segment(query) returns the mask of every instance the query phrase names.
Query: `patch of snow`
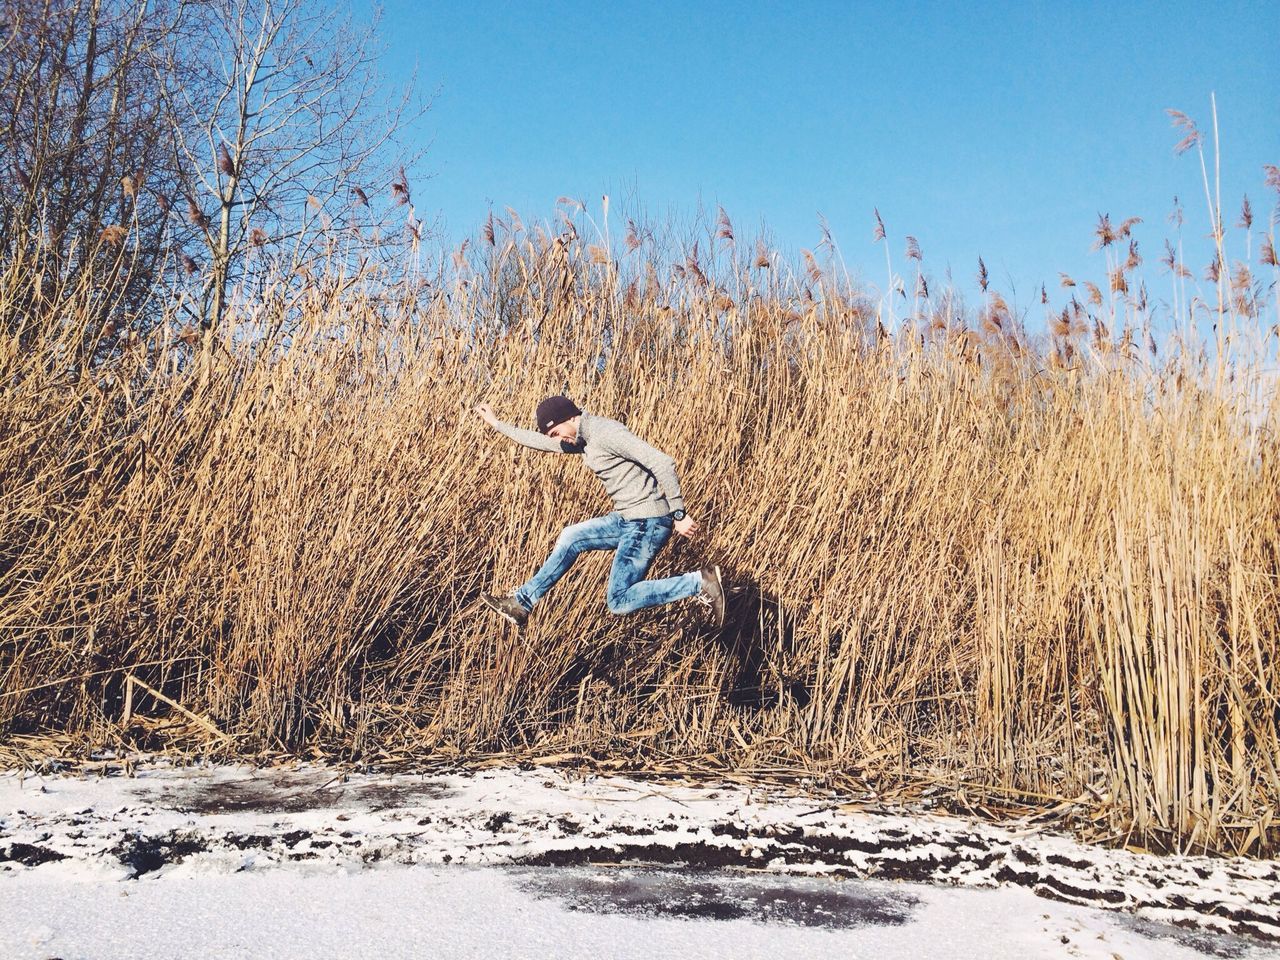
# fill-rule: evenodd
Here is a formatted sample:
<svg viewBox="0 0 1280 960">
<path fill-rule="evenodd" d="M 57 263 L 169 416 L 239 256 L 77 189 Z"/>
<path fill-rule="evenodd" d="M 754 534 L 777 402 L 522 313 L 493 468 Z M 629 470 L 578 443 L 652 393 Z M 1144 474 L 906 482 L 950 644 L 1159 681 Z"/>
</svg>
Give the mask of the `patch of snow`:
<svg viewBox="0 0 1280 960">
<path fill-rule="evenodd" d="M 0 953 L 14 960 L 40 960 L 52 956 L 131 960 L 141 955 L 202 960 L 216 958 L 376 957 L 380 960 L 426 957 L 477 958 L 583 957 L 646 960 L 655 957 L 797 960 L 828 956 L 882 960 L 1032 960 L 1067 957 L 1094 960 L 1191 960 L 1205 955 L 1192 946 L 1126 929 L 1112 913 L 1058 903 L 1047 904 L 1024 889 L 972 890 L 900 883 L 778 877 L 741 889 L 742 881 L 699 880 L 701 895 L 734 908 L 723 920 L 652 910 L 598 908 L 580 895 L 582 886 L 635 883 L 640 871 L 618 878 L 619 868 L 486 868 L 392 867 L 351 873 L 338 869 L 308 874 L 287 870 L 169 879 L 120 886 L 127 896 L 105 896 L 98 885 L 61 881 L 21 884 L 0 882 Z M 899 917 L 836 926 L 766 918 L 759 911 L 762 894 L 797 890 L 833 903 L 844 893 L 900 909 Z M 650 907 L 661 902 L 663 877 L 647 876 Z M 690 894 L 685 875 L 676 873 L 676 903 Z M 20 931 L 42 930 L 38 944 Z M 1263 957 L 1259 951 L 1232 955 Z"/>
<path fill-rule="evenodd" d="M 577 776 L 555 769 L 406 774 L 349 773 L 311 764 L 261 770 L 244 767 L 176 767 L 150 763 L 131 777 L 24 777 L 15 772 L 0 774 L 0 900 L 6 907 L 0 925 L 8 955 L 32 949 L 33 931 L 65 929 L 36 910 L 19 922 L 28 899 L 44 888 L 44 904 L 85 904 L 97 897 L 109 905 L 151 903 L 155 910 L 197 896 L 243 897 L 262 928 L 284 930 L 290 920 L 267 909 L 275 896 L 367 897 L 393 875 L 404 889 L 479 884 L 502 904 L 514 897 L 521 910 L 592 914 L 594 924 L 676 924 L 681 907 L 661 908 L 661 891 L 684 890 L 673 903 L 721 903 L 719 928 L 749 921 L 725 889 L 750 892 L 735 876 L 791 886 L 767 895 L 776 908 L 818 914 L 825 908 L 804 883 L 841 887 L 833 878 L 913 892 L 927 913 L 942 918 L 953 896 L 993 904 L 991 917 L 1030 939 L 1022 956 L 1092 955 L 1093 943 L 1066 948 L 1100 923 L 1112 948 L 1099 957 L 1173 956 L 1174 943 L 1151 939 L 1175 924 L 1212 933 L 1200 947 L 1181 945 L 1189 957 L 1222 943 L 1244 956 L 1231 934 L 1280 942 L 1280 869 L 1275 861 L 1152 856 L 1090 847 L 1030 824 L 1004 826 L 949 816 L 872 811 L 832 798 L 820 801 L 761 786 L 662 784 L 621 776 Z M 576 894 L 544 896 L 559 880 L 521 880 L 519 870 L 465 871 L 456 866 L 512 867 L 559 879 L 602 862 L 625 865 L 589 871 Z M 678 874 L 660 871 L 650 880 L 625 864 L 683 865 Z M 1059 953 L 1035 952 L 1049 926 L 1057 930 Z M 844 936 L 849 930 L 828 927 L 784 937 Z M 102 884 L 114 884 L 129 896 L 101 898 Z M 1007 914 L 1014 902 L 1044 923 Z M 85 927 L 74 909 L 65 918 L 69 932 Z M 830 902 L 846 917 L 853 901 L 837 897 Z M 967 956 L 967 944 L 953 943 L 947 956 Z M 681 889 L 674 875 L 705 877 Z M 409 905 L 393 897 L 398 924 Z M 629 884 L 610 888 L 604 878 L 625 876 Z M 634 905 L 639 913 L 609 909 L 609 903 Z M 62 950 L 50 940 L 41 957 Z M 253 889 L 264 898 L 255 913 Z"/>
</svg>

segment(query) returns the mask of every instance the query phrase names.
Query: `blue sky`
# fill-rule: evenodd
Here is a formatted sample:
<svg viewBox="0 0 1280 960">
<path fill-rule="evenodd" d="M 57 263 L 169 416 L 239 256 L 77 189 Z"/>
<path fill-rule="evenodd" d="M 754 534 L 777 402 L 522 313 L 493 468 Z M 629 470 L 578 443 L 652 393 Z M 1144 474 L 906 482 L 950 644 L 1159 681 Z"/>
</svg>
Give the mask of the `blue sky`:
<svg viewBox="0 0 1280 960">
<path fill-rule="evenodd" d="M 1195 154 L 1175 157 L 1167 106 L 1183 110 L 1210 129 L 1210 93 L 1216 93 L 1223 150 L 1222 193 L 1231 224 L 1246 191 L 1264 223 L 1277 198 L 1262 186 L 1262 164 L 1280 164 L 1280 35 L 1274 3 L 863 4 L 859 3 L 413 3 L 384 3 L 385 78 L 400 82 L 416 67 L 421 89 L 438 93 L 410 140 L 430 146 L 422 167 L 433 176 L 413 191 L 420 215 L 438 214 L 443 243 L 476 233 L 489 208 L 515 207 L 527 223 L 552 218 L 557 197 L 575 195 L 597 208 L 601 195 L 656 222 L 689 223 L 700 209 L 726 208 L 741 240 L 766 223 L 778 246 L 793 253 L 819 242 L 818 213 L 825 215 L 851 272 L 883 285 L 885 253 L 872 239 L 876 206 L 886 222 L 895 268 L 905 273 L 904 236 L 918 238 L 928 272 L 939 281 L 950 266 L 959 287 L 972 296 L 977 258 L 983 255 L 995 283 L 1028 306 L 1043 280 L 1054 290 L 1059 271 L 1101 282 L 1106 274 L 1101 255 L 1090 250 L 1098 213 L 1145 218 L 1135 232 L 1154 283 L 1174 195 L 1185 200 L 1189 249 L 1209 227 Z"/>
</svg>

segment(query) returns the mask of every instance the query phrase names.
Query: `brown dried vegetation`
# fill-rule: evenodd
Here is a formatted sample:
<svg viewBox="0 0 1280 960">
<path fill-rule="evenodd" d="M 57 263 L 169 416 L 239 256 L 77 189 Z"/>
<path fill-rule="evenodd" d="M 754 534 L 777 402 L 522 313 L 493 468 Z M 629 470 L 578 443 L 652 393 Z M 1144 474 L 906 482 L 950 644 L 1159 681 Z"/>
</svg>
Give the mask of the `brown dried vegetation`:
<svg viewBox="0 0 1280 960">
<path fill-rule="evenodd" d="M 490 218 L 474 246 L 465 240 L 428 281 L 312 270 L 240 291 L 223 326 L 197 330 L 173 304 L 147 336 L 99 329 L 93 283 L 45 287 L 35 307 L 4 306 L 0 330 L 0 734 L 57 730 L 127 744 L 123 698 L 129 674 L 220 730 L 218 751 L 330 749 L 356 757 L 509 754 L 743 771 L 788 769 L 850 777 L 881 787 L 931 785 L 961 803 L 1027 802 L 1053 808 L 1093 836 L 1273 855 L 1280 793 L 1280 413 L 1258 355 L 1207 356 L 1190 341 L 1156 351 L 1133 226 L 1100 218 L 1099 242 L 1129 239 L 1127 259 L 1109 264 L 1109 296 L 1087 279 L 1059 312 L 1041 287 L 1049 344 L 1041 349 L 979 259 L 984 308 L 971 320 L 917 271 L 918 314 L 888 325 L 874 298 L 835 277 L 836 250 L 829 238 L 794 265 L 741 238 L 721 210 L 705 244 L 666 245 L 628 220 L 624 257 L 612 259 L 607 235 L 585 243 L 568 212 L 559 233 Z M 468 409 L 483 400 L 520 422 L 544 394 L 563 391 L 629 426 L 673 456 L 704 539 L 672 546 L 655 575 L 720 562 L 734 590 L 727 629 L 712 633 L 689 606 L 611 618 L 602 602 L 608 557 L 585 556 L 518 636 L 476 604 L 481 589 L 507 589 L 529 576 L 564 524 L 608 509 L 595 480 L 575 462 L 519 450 L 484 429 Z M 1227 277 L 1218 321 L 1243 343 L 1274 307 L 1275 290 L 1243 264 Z M 0 305 L 20 304 L 43 265 L 19 259 L 0 266 Z M 112 342 L 87 361 L 82 345 L 95 336 Z M 1275 267 L 1274 237 L 1266 236 L 1260 263 Z M 392 199 L 409 202 L 403 172 Z"/>
</svg>

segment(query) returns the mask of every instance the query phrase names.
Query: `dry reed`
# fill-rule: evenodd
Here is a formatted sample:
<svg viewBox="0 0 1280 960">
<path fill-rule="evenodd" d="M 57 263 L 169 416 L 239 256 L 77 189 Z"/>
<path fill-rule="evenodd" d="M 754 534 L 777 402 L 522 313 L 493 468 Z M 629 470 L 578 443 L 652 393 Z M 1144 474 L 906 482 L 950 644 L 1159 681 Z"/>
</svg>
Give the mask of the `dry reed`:
<svg viewBox="0 0 1280 960">
<path fill-rule="evenodd" d="M 1275 410 L 1255 369 L 1222 353 L 1209 362 L 1185 344 L 1157 365 L 1122 334 L 1143 322 L 1129 289 L 1088 285 L 1096 313 L 1072 299 L 1040 350 L 993 290 L 977 330 L 940 302 L 895 327 L 808 252 L 794 276 L 764 243 L 691 245 L 674 257 L 682 277 L 660 266 L 651 236 L 630 223 L 620 262 L 606 241 L 526 229 L 516 217 L 488 225 L 487 243 L 459 251 L 457 274 L 397 288 L 335 275 L 241 299 L 225 327 L 204 346 L 173 316 L 145 337 L 93 332 L 97 292 L 89 283 L 29 295 L 39 262 L 11 261 L 0 282 L 0 729 L 15 737 L 46 729 L 118 736 L 129 675 L 235 739 L 241 752 L 338 744 L 348 751 L 574 753 L 642 766 L 655 758 L 705 758 L 727 769 L 787 765 L 852 774 L 877 783 L 932 782 L 963 796 L 1021 797 L 1071 810 L 1100 834 L 1255 853 L 1275 851 L 1279 782 L 1280 485 Z M 476 607 L 479 590 L 511 587 L 529 575 L 563 524 L 606 510 L 596 482 L 573 460 L 522 452 L 485 431 L 467 410 L 480 399 L 522 422 L 542 395 L 564 389 L 591 410 L 621 419 L 674 457 L 704 540 L 678 544 L 657 563 L 658 575 L 715 560 L 736 589 L 727 630 L 714 635 L 688 607 L 610 618 L 602 600 L 607 557 L 586 556 L 518 635 Z M 1237 334 L 1265 325 L 1266 297 L 1238 301 Z M 1109 244 L 1131 231 L 1104 221 Z M 733 241 L 723 214 L 716 239 Z"/>
</svg>

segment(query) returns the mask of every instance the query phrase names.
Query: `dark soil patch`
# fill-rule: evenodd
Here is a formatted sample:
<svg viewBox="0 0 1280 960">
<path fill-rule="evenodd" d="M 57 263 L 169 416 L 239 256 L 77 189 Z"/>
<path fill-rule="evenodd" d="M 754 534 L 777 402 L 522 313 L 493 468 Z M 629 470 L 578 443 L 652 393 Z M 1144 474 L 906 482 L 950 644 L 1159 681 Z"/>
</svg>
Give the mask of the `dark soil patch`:
<svg viewBox="0 0 1280 960">
<path fill-rule="evenodd" d="M 424 781 L 419 783 L 375 784 L 366 784 L 352 789 L 349 794 L 359 802 L 367 805 L 372 812 L 420 805 L 424 802 L 446 799 L 456 795 L 456 791 L 437 783 Z"/>
<path fill-rule="evenodd" d="M 930 854 L 918 858 L 886 859 L 875 863 L 875 875 L 879 878 L 925 883 L 936 882 L 938 874 L 950 872 L 962 861 L 958 854 L 951 854 L 941 857 Z"/>
<path fill-rule="evenodd" d="M 655 865 L 676 865 L 704 869 L 758 865 L 758 861 L 734 847 L 692 842 L 670 846 L 622 844 L 608 847 L 580 847 L 569 849 L 549 850 L 516 861 L 520 866 L 578 866 L 603 863 L 629 863 Z"/>
<path fill-rule="evenodd" d="M 186 813 L 209 814 L 238 812 L 291 813 L 347 805 L 353 802 L 367 806 L 370 812 L 408 807 L 453 796 L 453 790 L 434 782 L 353 784 L 339 780 L 329 782 L 314 775 L 287 772 L 244 780 L 219 782 L 203 785 L 196 783 L 171 792 L 161 799 L 161 803 L 171 809 Z"/>
<path fill-rule="evenodd" d="M 1246 956 L 1257 947 L 1256 941 L 1228 934 L 1185 928 L 1152 920 L 1133 917 L 1122 917 L 1119 922 L 1132 931 L 1150 939 L 1174 942 L 1209 956 L 1232 959 Z"/>
<path fill-rule="evenodd" d="M 575 867 L 610 864 L 643 868 L 681 867 L 702 872 L 745 867 L 757 868 L 769 860 L 795 866 L 814 863 L 825 865 L 834 876 L 859 877 L 927 883 L 948 883 L 974 872 L 987 873 L 994 882 L 1025 887 L 1043 897 L 1068 903 L 1112 908 L 1139 907 L 1123 889 L 1093 883 L 1079 868 L 1094 866 L 1082 861 L 1048 864 L 1021 848 L 978 850 L 965 845 L 942 852 L 927 851 L 907 838 L 874 840 L 806 834 L 798 828 L 771 829 L 763 836 L 755 835 L 731 822 L 713 825 L 710 832 L 722 841 L 699 840 L 670 845 L 629 842 L 546 851 L 520 860 L 521 865 Z M 1271 917 L 1250 905 L 1206 904 L 1176 897 L 1155 905 L 1228 920 L 1235 934 L 1275 942 L 1280 936 Z M 851 851 L 870 855 L 858 869 L 841 866 Z M 748 840 L 765 841 L 763 858 L 754 855 Z M 717 903 L 705 909 L 732 915 L 737 908 Z M 672 906 L 661 909 L 672 914 L 684 908 Z"/>
<path fill-rule="evenodd" d="M 1077 859 L 1068 858 L 1058 854 L 1050 854 L 1045 859 L 1046 863 L 1067 867 L 1073 869 L 1082 871 L 1090 869 L 1097 865 L 1090 862 Z"/>
<path fill-rule="evenodd" d="M 241 850 L 254 849 L 266 849 L 275 843 L 275 837 L 264 835 L 251 835 L 227 834 L 221 838 L 224 842 Z"/>
<path fill-rule="evenodd" d="M 639 827 L 628 824 L 619 824 L 613 828 L 613 832 L 620 835 L 635 837 L 649 837 L 654 835 L 654 831 L 647 827 Z"/>
<path fill-rule="evenodd" d="M 208 848 L 204 841 L 195 835 L 174 832 L 151 838 L 140 834 L 128 834 L 111 852 L 125 865 L 132 869 L 134 878 L 156 871 L 171 863 L 179 862 L 192 854 L 205 852 Z"/>
<path fill-rule="evenodd" d="M 1122 890 L 1092 887 L 1083 887 L 1070 883 L 1050 872 L 1040 876 L 1038 883 L 1053 889 L 1069 902 L 1088 904 L 1096 904 L 1100 901 L 1112 905 L 1120 905 L 1126 903 L 1129 898 Z"/>
<path fill-rule="evenodd" d="M 704 841 L 694 841 L 676 844 L 623 844 L 546 851 L 517 861 L 524 866 L 576 866 L 602 863 L 680 865 L 702 870 L 747 866 L 759 867 L 764 861 L 736 844 L 717 844 Z M 779 831 L 774 837 L 785 844 L 784 848 L 766 852 L 765 859 L 779 858 L 791 865 L 819 863 L 832 867 L 837 875 L 848 876 L 850 871 L 839 868 L 846 852 L 880 853 L 911 850 L 911 844 L 905 842 L 876 844 L 849 837 L 805 836 L 797 829 L 793 831 Z M 872 861 L 868 866 L 877 878 L 921 882 L 938 882 L 939 875 L 950 873 L 965 860 L 958 852 L 939 856 L 930 854 L 914 857 L 886 857 Z M 712 834 L 736 840 L 749 840 L 752 835 L 731 823 L 712 826 Z M 975 867 L 984 868 L 994 862 L 995 856 L 975 859 Z M 1022 885 L 1028 885 L 1042 878 L 1037 874 L 1021 874 Z"/>
<path fill-rule="evenodd" d="M 765 880 L 710 873 L 641 868 L 635 869 L 530 871 L 518 873 L 521 886 L 538 897 L 559 899 L 569 910 L 660 917 L 724 920 L 746 919 L 756 922 L 837 929 L 881 925 L 901 925 L 911 920 L 919 901 L 909 894 L 872 891 L 851 883 L 796 878 Z"/>
<path fill-rule="evenodd" d="M 181 812 L 199 814 L 214 814 L 250 811 L 268 813 L 288 813 L 305 811 L 334 804 L 338 798 L 327 794 L 318 786 L 303 790 L 266 780 L 251 780 L 215 783 L 205 786 L 193 785 L 162 798 L 170 808 Z"/>
<path fill-rule="evenodd" d="M 45 863 L 59 861 L 67 859 L 66 855 L 45 847 L 18 842 L 13 842 L 6 848 L 0 849 L 0 862 L 16 862 L 31 867 Z"/>
</svg>

